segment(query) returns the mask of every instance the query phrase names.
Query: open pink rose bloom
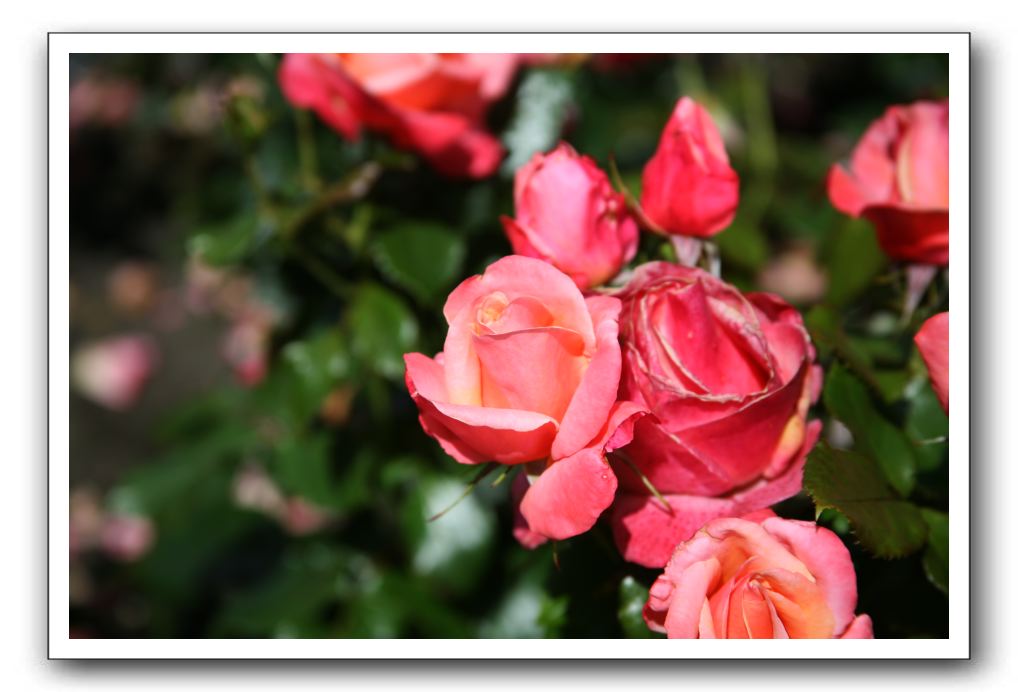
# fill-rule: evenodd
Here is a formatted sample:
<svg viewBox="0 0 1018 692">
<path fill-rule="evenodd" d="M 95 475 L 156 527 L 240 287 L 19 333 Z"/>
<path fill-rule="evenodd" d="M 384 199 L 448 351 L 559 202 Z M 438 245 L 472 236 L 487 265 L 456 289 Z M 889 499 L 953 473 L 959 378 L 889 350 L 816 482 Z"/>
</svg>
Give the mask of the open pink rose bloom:
<svg viewBox="0 0 1018 692">
<path fill-rule="evenodd" d="M 653 412 L 636 423 L 632 443 L 618 452 L 614 465 L 620 481 L 619 496 L 611 513 L 615 538 L 626 559 L 653 568 L 663 566 L 677 543 L 688 538 L 708 520 L 723 516 L 735 516 L 766 507 L 799 492 L 805 457 L 819 436 L 820 422 L 806 422 L 807 409 L 819 396 L 822 373 L 814 363 L 815 353 L 798 312 L 775 295 L 759 293 L 744 294 L 702 270 L 658 262 L 639 266 L 629 284 L 617 295 L 623 302 L 620 332 L 624 346 L 620 396 Z M 667 507 L 648 490 L 644 478 L 667 500 Z"/>
<path fill-rule="evenodd" d="M 279 78 L 284 95 L 295 105 L 312 109 L 328 124 L 348 139 L 357 139 L 364 128 L 387 136 L 395 146 L 419 153 L 441 172 L 451 176 L 478 178 L 492 174 L 502 158 L 503 150 L 497 139 L 484 129 L 484 117 L 488 107 L 506 92 L 518 66 L 517 56 L 510 54 L 288 54 L 280 67 Z"/>
<path fill-rule="evenodd" d="M 415 352 L 405 355 L 407 387 L 419 409 L 421 425 L 455 460 L 470 464 L 492 461 L 508 464 L 525 464 L 529 486 L 519 508 L 531 531 L 555 540 L 570 537 L 589 529 L 614 498 L 617 482 L 604 453 L 629 441 L 634 417 L 643 411 L 638 406 L 616 400 L 621 366 L 618 332 L 619 299 L 601 295 L 584 297 L 569 277 L 543 261 L 511 255 L 490 265 L 484 274 L 466 280 L 450 294 L 443 311 L 450 326 L 443 351 L 433 359 Z"/>
<path fill-rule="evenodd" d="M 713 520 L 698 531 L 694 537 L 678 546 L 651 590 L 643 615 L 648 627 L 671 638 L 751 638 L 755 639 L 824 638 L 873 638 L 872 624 L 868 616 L 855 614 L 857 598 L 855 571 L 848 551 L 835 533 L 809 522 L 788 520 L 772 516 L 757 522 L 734 518 Z"/>
<path fill-rule="evenodd" d="M 873 223 L 880 245 L 889 257 L 898 261 L 946 266 L 949 252 L 949 156 L 948 101 L 939 102 L 918 102 L 908 106 L 892 106 L 868 128 L 853 152 L 848 167 L 836 164 L 831 168 L 827 183 L 830 200 L 837 209 L 853 216 L 863 216 Z"/>
</svg>

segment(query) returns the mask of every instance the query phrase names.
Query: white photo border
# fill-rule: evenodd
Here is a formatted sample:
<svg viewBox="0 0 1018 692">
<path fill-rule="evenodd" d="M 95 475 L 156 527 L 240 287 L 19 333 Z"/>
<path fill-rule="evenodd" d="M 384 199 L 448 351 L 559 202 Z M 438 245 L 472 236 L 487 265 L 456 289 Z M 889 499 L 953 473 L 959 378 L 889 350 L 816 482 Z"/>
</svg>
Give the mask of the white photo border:
<svg viewBox="0 0 1018 692">
<path fill-rule="evenodd" d="M 970 659 L 970 348 L 970 35 L 966 33 L 761 33 L 375 33 L 50 33 L 48 48 L 48 204 L 48 337 L 48 432 L 48 656 L 53 659 L 747 659 Z M 949 638 L 929 640 L 637 640 L 615 639 L 567 640 L 251 640 L 69 639 L 68 595 L 69 569 L 69 260 L 69 57 L 75 53 L 245 53 L 332 52 L 339 46 L 350 52 L 379 52 L 387 47 L 398 52 L 577 52 L 684 53 L 940 53 L 949 55 L 950 181 L 951 226 L 950 265 L 952 284 L 949 360 L 951 402 L 949 464 L 950 507 Z"/>
</svg>

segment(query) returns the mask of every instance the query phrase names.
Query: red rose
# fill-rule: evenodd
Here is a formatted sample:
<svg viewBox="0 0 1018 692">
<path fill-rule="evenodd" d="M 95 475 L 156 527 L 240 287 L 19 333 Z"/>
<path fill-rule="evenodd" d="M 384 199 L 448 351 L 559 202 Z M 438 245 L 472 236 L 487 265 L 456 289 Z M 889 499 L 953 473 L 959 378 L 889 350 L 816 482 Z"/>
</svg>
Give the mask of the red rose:
<svg viewBox="0 0 1018 692">
<path fill-rule="evenodd" d="M 503 152 L 498 140 L 483 129 L 484 115 L 489 105 L 506 93 L 519 61 L 513 54 L 488 54 L 288 54 L 283 60 L 279 74 L 282 91 L 296 106 L 313 109 L 324 120 L 348 139 L 356 139 L 364 128 L 386 135 L 397 146 L 419 153 L 440 171 L 450 176 L 485 177 L 497 168 Z"/>
<path fill-rule="evenodd" d="M 734 217 L 739 197 L 739 178 L 731 167 L 719 130 L 706 110 L 690 98 L 684 96 L 678 102 L 660 140 L 657 151 L 644 168 L 641 201 L 643 213 L 659 232 L 704 238 L 712 236 L 729 226 Z"/>
<path fill-rule="evenodd" d="M 830 171 L 827 183 L 830 200 L 838 210 L 856 217 L 863 216 L 873 223 L 881 246 L 892 259 L 914 263 L 944 265 L 948 264 L 949 176 L 948 101 L 918 102 L 909 106 L 892 106 L 868 128 L 852 154 L 848 168 L 835 164 Z"/>
<path fill-rule="evenodd" d="M 562 143 L 549 154 L 537 153 L 517 171 L 514 186 L 516 219 L 501 218 L 515 254 L 543 259 L 570 276 L 582 290 L 607 282 L 636 254 L 639 232 L 636 223 L 627 212 L 623 196 L 612 188 L 606 175 L 589 157 L 579 155 L 570 145 Z"/>
<path fill-rule="evenodd" d="M 857 601 L 855 570 L 848 551 L 835 533 L 809 522 L 787 520 L 772 516 L 758 522 L 735 518 L 716 519 L 700 529 L 692 539 L 678 546 L 663 573 L 652 586 L 643 616 L 649 628 L 673 638 L 742 638 L 765 639 L 830 638 L 874 638 L 870 616 L 854 614 Z"/>
<path fill-rule="evenodd" d="M 945 312 L 933 316 L 926 321 L 915 336 L 914 340 L 929 372 L 931 384 L 944 410 L 948 413 L 949 403 L 949 360 L 948 356 L 949 336 L 949 313 Z"/>
<path fill-rule="evenodd" d="M 818 398 L 822 373 L 814 363 L 815 353 L 799 313 L 777 296 L 761 293 L 741 294 L 737 289 L 699 269 L 658 262 L 640 266 L 627 286 L 616 295 L 624 301 L 619 330 L 623 345 L 623 370 L 618 397 L 644 406 L 652 413 L 636 423 L 633 442 L 622 450 L 614 464 L 620 485 L 612 517 L 615 538 L 626 559 L 647 566 L 664 566 L 674 547 L 712 518 L 744 514 L 771 505 L 800 491 L 804 458 L 819 436 L 820 422 L 806 423 L 807 408 Z M 630 463 L 667 499 L 670 509 L 654 498 Z"/>
</svg>

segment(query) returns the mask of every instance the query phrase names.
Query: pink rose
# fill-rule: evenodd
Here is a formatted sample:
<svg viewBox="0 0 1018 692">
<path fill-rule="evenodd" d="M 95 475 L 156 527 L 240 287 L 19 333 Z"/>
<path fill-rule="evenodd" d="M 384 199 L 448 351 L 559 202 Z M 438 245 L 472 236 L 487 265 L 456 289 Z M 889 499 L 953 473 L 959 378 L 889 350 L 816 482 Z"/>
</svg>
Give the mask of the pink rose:
<svg viewBox="0 0 1018 692">
<path fill-rule="evenodd" d="M 419 409 L 421 426 L 458 462 L 470 464 L 492 461 L 508 464 L 524 464 L 529 486 L 519 508 L 531 531 L 557 540 L 587 531 L 613 499 L 617 483 L 603 453 L 627 442 L 638 407 L 616 401 L 621 365 L 618 331 L 619 300 L 602 294 L 585 298 L 570 278 L 542 260 L 510 255 L 490 265 L 483 275 L 467 279 L 449 295 L 443 311 L 450 326 L 443 351 L 433 359 L 418 353 L 405 354 L 407 388 Z"/>
<path fill-rule="evenodd" d="M 833 532 L 809 522 L 769 517 L 759 523 L 737 518 L 716 519 L 701 528 L 692 539 L 677 546 L 662 575 L 652 585 L 643 616 L 649 628 L 673 638 L 751 638 L 755 639 L 844 638 L 873 638 L 872 622 L 867 615 L 855 615 L 857 599 L 855 571 L 848 551 Z"/>
<path fill-rule="evenodd" d="M 497 139 L 484 130 L 484 116 L 488 107 L 506 93 L 518 65 L 517 56 L 510 54 L 409 54 L 291 54 L 284 57 L 279 74 L 282 91 L 295 106 L 312 109 L 328 124 L 350 140 L 357 139 L 364 128 L 387 136 L 395 146 L 419 153 L 440 171 L 450 176 L 478 178 L 491 174 L 498 167 L 503 151 Z"/>
<path fill-rule="evenodd" d="M 658 232 L 704 238 L 712 236 L 729 226 L 734 217 L 739 197 L 739 179 L 735 171 L 731 168 L 720 132 L 707 111 L 689 97 L 683 97 L 678 102 L 660 140 L 657 151 L 644 168 L 641 204 L 643 213 Z"/>
<path fill-rule="evenodd" d="M 848 169 L 838 164 L 831 167 L 827 183 L 830 200 L 837 209 L 852 216 L 864 216 L 874 225 L 880 245 L 889 257 L 896 260 L 924 264 L 947 265 L 949 253 L 948 223 L 949 217 L 948 178 L 949 174 L 948 101 L 918 102 L 908 106 L 892 106 L 868 128 L 853 152 Z"/>
<path fill-rule="evenodd" d="M 612 515 L 615 538 L 626 559 L 652 568 L 664 565 L 675 546 L 712 518 L 741 515 L 773 504 L 800 491 L 804 458 L 819 436 L 820 422 L 806 423 L 807 410 L 819 395 L 822 373 L 814 363 L 815 353 L 799 313 L 775 295 L 760 293 L 741 294 L 737 289 L 699 269 L 658 262 L 639 266 L 627 286 L 617 294 L 623 301 L 620 329 L 623 346 L 623 372 L 618 396 L 644 406 L 652 414 L 636 422 L 632 444 L 619 451 L 614 465 L 621 485 Z M 639 474 L 643 475 L 668 502 L 668 508 L 652 496 Z"/>
<path fill-rule="evenodd" d="M 931 384 L 945 412 L 948 412 L 949 400 L 949 360 L 948 356 L 949 338 L 949 313 L 945 312 L 933 316 L 926 321 L 915 336 L 914 340 L 925 363 L 930 376 Z"/>
<path fill-rule="evenodd" d="M 141 393 L 159 358 L 158 349 L 155 343 L 150 337 L 142 335 L 125 335 L 104 340 L 84 346 L 77 350 L 72 360 L 72 379 L 79 393 L 98 404 L 107 408 L 118 411 L 127 409 L 133 405 Z"/>
<path fill-rule="evenodd" d="M 537 153 L 516 174 L 514 187 L 516 219 L 501 218 L 515 254 L 546 260 L 567 274 L 584 290 L 611 280 L 636 253 L 639 233 L 636 223 L 627 212 L 623 196 L 612 188 L 606 175 L 589 157 L 579 155 L 569 144 L 562 143 L 548 154 Z"/>
</svg>

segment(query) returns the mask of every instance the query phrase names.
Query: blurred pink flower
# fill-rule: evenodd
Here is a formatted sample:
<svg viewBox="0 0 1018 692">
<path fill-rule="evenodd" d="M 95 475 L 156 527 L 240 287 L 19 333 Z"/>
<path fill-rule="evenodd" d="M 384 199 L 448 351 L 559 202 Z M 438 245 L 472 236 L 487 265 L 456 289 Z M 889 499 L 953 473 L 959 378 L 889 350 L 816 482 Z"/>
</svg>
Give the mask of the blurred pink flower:
<svg viewBox="0 0 1018 692">
<path fill-rule="evenodd" d="M 126 410 L 136 401 L 158 361 L 158 350 L 154 341 L 146 335 L 125 335 L 91 343 L 79 348 L 72 357 L 71 370 L 72 382 L 81 395 L 104 407 L 114 410 Z"/>
<path fill-rule="evenodd" d="M 229 329 L 223 341 L 222 352 L 224 358 L 230 366 L 238 380 L 245 386 L 252 387 L 258 384 L 264 377 L 268 368 L 268 349 L 269 331 L 268 326 L 260 322 L 244 320 L 233 324 Z"/>
<path fill-rule="evenodd" d="M 139 90 L 135 84 L 127 80 L 116 78 L 99 78 L 88 76 L 74 82 L 70 89 L 69 104 L 69 125 L 72 130 L 85 125 L 97 125 L 113 127 L 126 123 L 133 115 L 140 100 Z"/>
<path fill-rule="evenodd" d="M 101 545 L 104 552 L 112 558 L 124 562 L 132 562 L 138 560 L 146 554 L 154 542 L 155 532 L 152 522 L 147 517 L 130 515 L 111 515 L 104 524 L 101 533 Z"/>
</svg>

